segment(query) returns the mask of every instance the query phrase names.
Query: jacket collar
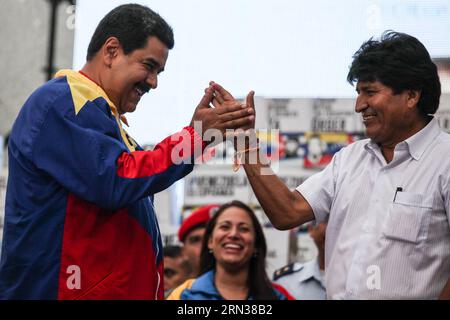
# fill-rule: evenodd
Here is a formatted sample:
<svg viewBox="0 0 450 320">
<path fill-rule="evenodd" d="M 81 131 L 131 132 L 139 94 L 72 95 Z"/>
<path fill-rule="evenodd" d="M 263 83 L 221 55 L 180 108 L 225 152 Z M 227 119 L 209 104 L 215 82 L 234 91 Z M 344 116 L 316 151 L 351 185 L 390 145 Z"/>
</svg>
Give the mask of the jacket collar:
<svg viewBox="0 0 450 320">
<path fill-rule="evenodd" d="M 67 69 L 62 69 L 55 74 L 55 78 L 62 77 L 66 76 L 67 77 L 74 79 L 78 82 L 82 83 L 90 88 L 96 95 L 104 98 L 107 102 L 111 109 L 111 110 L 115 117 L 128 127 L 128 121 L 124 115 L 120 115 L 117 108 L 114 104 L 109 98 L 105 91 L 104 91 L 102 87 L 85 75 L 84 75 L 79 72 L 73 70 Z"/>
<path fill-rule="evenodd" d="M 211 270 L 198 277 L 190 289 L 193 293 L 201 293 L 207 295 L 218 297 L 219 299 L 223 299 L 223 298 L 220 294 L 215 286 L 214 280 L 215 274 L 215 270 Z"/>
</svg>

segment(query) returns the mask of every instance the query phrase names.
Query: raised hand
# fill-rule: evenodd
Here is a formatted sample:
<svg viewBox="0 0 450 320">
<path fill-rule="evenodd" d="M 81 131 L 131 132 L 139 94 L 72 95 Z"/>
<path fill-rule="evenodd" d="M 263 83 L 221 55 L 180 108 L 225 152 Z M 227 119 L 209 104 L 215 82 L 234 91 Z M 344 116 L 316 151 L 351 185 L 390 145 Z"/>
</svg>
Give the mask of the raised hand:
<svg viewBox="0 0 450 320">
<path fill-rule="evenodd" d="M 215 108 L 220 108 L 235 103 L 240 103 L 229 92 L 220 85 L 214 82 L 210 82 L 210 87 L 214 88 L 214 97 L 212 101 Z M 244 126 L 238 129 L 243 129 L 244 131 L 248 129 L 255 129 L 255 123 L 256 115 L 254 101 L 254 91 L 251 91 L 247 94 L 245 106 L 252 109 L 253 111 L 252 113 L 253 117 L 251 122 Z"/>
<path fill-rule="evenodd" d="M 255 119 L 254 114 L 254 108 L 247 106 L 236 100 L 225 90 L 219 86 L 222 89 L 219 98 L 215 93 L 218 85 L 212 82 L 209 87 L 205 90 L 205 93 L 195 111 L 190 124 L 196 129 L 200 127 L 194 123 L 201 120 L 201 132 L 197 132 L 202 135 L 209 129 L 215 129 L 220 131 L 223 136 L 227 129 L 231 129 L 246 128 L 254 124 Z M 214 108 L 211 107 L 210 103 L 214 104 Z M 221 103 L 219 103 L 217 99 L 221 99 Z"/>
<path fill-rule="evenodd" d="M 254 91 L 250 91 L 246 97 L 246 106 L 252 110 L 253 117 L 251 121 L 247 124 L 241 127 L 236 129 L 233 133 L 227 135 L 227 138 L 231 138 L 234 146 L 235 150 L 248 150 L 254 148 L 258 143 L 257 136 L 255 130 L 255 118 Z M 217 83 L 211 82 L 209 86 L 212 86 L 214 90 L 214 97 L 212 101 L 213 104 L 217 109 L 225 107 L 230 104 L 239 102 L 225 89 Z"/>
</svg>

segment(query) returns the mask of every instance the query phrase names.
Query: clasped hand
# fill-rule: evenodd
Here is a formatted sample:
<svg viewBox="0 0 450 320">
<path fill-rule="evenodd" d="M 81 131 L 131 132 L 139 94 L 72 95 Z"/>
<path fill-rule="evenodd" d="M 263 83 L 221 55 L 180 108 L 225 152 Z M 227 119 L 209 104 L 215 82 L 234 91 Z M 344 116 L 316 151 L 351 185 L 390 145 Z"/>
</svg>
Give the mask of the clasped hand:
<svg viewBox="0 0 450 320">
<path fill-rule="evenodd" d="M 226 90 L 218 84 L 214 82 L 210 82 L 209 88 L 205 89 L 205 93 L 195 111 L 190 124 L 203 138 L 205 134 L 208 130 L 216 130 L 220 133 L 221 141 L 214 140 L 210 143 L 215 144 L 222 142 L 227 135 L 231 134 L 235 136 L 249 129 L 254 129 L 255 123 L 254 92 L 250 91 L 246 98 L 245 104 L 237 100 Z M 216 137 L 218 135 L 212 135 Z"/>
</svg>

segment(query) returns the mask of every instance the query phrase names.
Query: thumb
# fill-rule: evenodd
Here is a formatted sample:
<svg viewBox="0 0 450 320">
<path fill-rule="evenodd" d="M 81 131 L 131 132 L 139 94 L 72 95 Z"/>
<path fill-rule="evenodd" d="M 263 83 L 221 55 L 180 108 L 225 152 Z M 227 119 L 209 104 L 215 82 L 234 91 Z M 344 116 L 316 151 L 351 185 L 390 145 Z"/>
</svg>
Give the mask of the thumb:
<svg viewBox="0 0 450 320">
<path fill-rule="evenodd" d="M 202 109 L 206 108 L 210 108 L 210 104 L 212 101 L 214 97 L 214 91 L 211 85 L 205 91 L 204 95 L 199 103 L 197 108 L 202 108 Z"/>
<path fill-rule="evenodd" d="M 255 93 L 254 91 L 250 91 L 247 96 L 246 99 L 246 103 L 247 107 L 249 107 L 253 109 L 253 119 L 251 122 L 251 126 L 254 130 L 255 126 L 256 120 L 256 113 L 254 101 L 254 97 Z"/>
<path fill-rule="evenodd" d="M 254 100 L 254 96 L 255 92 L 254 91 L 250 91 L 247 96 L 246 99 L 246 104 L 247 106 L 253 108 L 251 109 L 255 109 Z"/>
</svg>

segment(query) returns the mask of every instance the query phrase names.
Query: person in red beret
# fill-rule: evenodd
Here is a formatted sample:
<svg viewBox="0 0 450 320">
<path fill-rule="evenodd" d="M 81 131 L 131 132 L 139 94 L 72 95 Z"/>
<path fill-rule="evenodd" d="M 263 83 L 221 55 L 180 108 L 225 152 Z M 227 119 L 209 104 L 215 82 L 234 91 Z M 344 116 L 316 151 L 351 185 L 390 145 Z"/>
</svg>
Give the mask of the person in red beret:
<svg viewBox="0 0 450 320">
<path fill-rule="evenodd" d="M 212 204 L 200 207 L 196 209 L 186 218 L 183 221 L 178 232 L 179 241 L 183 243 L 183 250 L 185 254 L 192 266 L 193 274 L 197 275 L 199 271 L 199 262 L 202 242 L 205 230 L 206 224 L 218 209 L 220 205 Z"/>
</svg>

